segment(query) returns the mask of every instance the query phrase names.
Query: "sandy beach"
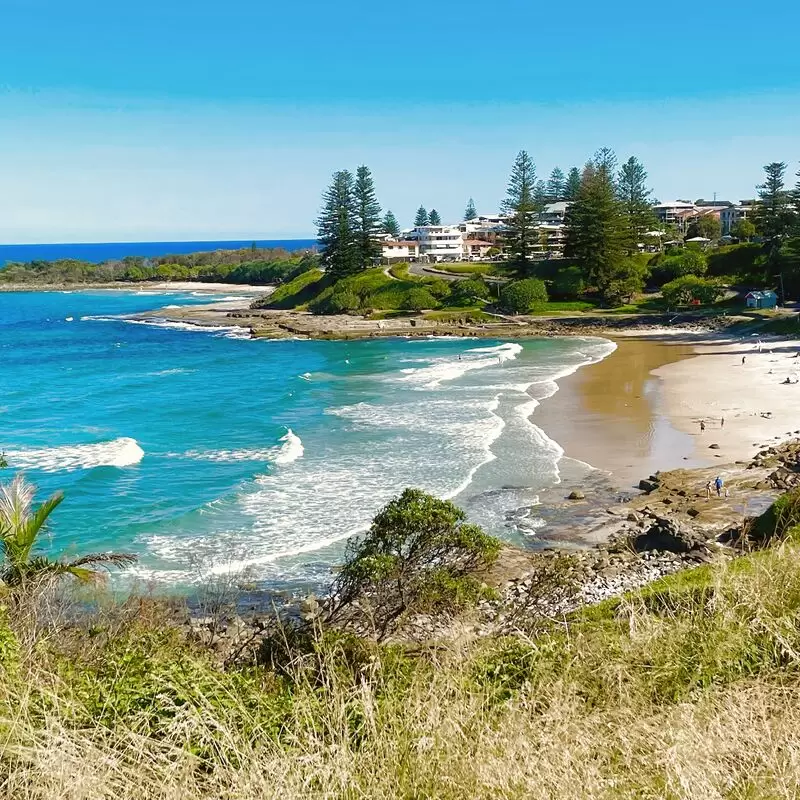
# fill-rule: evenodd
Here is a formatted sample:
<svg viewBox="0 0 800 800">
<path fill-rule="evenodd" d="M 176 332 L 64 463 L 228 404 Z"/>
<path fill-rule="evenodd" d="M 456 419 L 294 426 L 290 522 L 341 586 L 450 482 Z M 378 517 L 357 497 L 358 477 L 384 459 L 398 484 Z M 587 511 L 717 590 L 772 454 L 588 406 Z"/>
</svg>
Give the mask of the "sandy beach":
<svg viewBox="0 0 800 800">
<path fill-rule="evenodd" d="M 617 350 L 605 359 L 559 381 L 560 390 L 537 409 L 532 420 L 563 446 L 566 457 L 578 459 L 609 473 L 620 486 L 630 487 L 654 471 L 728 464 L 752 458 L 759 449 L 794 436 L 800 427 L 800 384 L 785 384 L 786 377 L 800 376 L 800 341 L 682 332 L 674 336 L 657 331 L 616 337 Z"/>
</svg>

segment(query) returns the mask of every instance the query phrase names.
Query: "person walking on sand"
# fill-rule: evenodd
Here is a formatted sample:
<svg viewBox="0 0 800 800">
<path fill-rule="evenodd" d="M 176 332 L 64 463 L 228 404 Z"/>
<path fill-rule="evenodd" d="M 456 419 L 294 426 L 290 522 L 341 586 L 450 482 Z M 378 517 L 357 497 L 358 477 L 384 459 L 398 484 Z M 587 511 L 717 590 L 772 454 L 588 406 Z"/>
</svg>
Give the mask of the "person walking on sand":
<svg viewBox="0 0 800 800">
<path fill-rule="evenodd" d="M 723 485 L 723 481 L 721 477 L 717 476 L 714 482 L 714 486 L 715 486 L 718 497 L 721 496 Z"/>
<path fill-rule="evenodd" d="M 704 420 L 700 420 L 700 429 L 701 433 L 705 431 L 705 424 Z"/>
<path fill-rule="evenodd" d="M 710 479 L 706 484 L 705 488 L 706 492 L 706 498 L 710 500 L 711 493 L 711 489 L 712 485 Z"/>
<path fill-rule="evenodd" d="M 745 365 L 746 359 L 746 357 L 744 356 L 742 356 L 742 365 Z"/>
<path fill-rule="evenodd" d="M 724 416 L 722 416 L 720 422 L 720 428 L 724 428 L 725 420 Z"/>
</svg>

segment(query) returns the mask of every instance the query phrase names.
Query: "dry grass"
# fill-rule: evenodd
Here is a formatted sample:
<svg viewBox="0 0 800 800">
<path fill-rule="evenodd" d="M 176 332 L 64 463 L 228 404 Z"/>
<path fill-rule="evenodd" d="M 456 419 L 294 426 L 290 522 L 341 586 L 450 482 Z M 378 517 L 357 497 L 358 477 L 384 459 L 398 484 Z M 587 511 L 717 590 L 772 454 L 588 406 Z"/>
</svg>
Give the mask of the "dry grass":
<svg viewBox="0 0 800 800">
<path fill-rule="evenodd" d="M 800 549 L 790 543 L 721 568 L 677 577 L 620 603 L 610 603 L 532 641 L 500 640 L 412 659 L 388 649 L 325 644 L 284 682 L 260 669 L 225 675 L 149 622 L 127 639 L 119 632 L 83 655 L 70 648 L 70 669 L 52 644 L 5 656 L 6 675 L 0 687 L 2 754 L 1 795 L 22 800 L 250 798 L 453 798 L 693 798 L 797 798 L 800 771 Z M 136 702 L 118 687 L 130 687 Z"/>
</svg>

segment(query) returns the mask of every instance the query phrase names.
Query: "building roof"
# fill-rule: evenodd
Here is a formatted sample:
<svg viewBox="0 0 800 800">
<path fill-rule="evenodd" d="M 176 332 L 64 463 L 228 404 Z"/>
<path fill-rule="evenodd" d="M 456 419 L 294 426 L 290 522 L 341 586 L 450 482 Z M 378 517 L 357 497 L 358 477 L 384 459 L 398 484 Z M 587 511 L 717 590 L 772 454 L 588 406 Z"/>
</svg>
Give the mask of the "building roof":
<svg viewBox="0 0 800 800">
<path fill-rule="evenodd" d="M 758 291 L 752 291 L 748 293 L 745 297 L 747 298 L 751 297 L 755 299 L 761 299 L 766 298 L 773 297 L 777 298 L 777 294 L 771 290 L 760 290 Z"/>
<path fill-rule="evenodd" d="M 655 204 L 653 208 L 677 208 L 692 209 L 696 206 L 690 202 L 677 200 L 675 201 L 667 202 Z"/>
<path fill-rule="evenodd" d="M 708 242 L 712 241 L 708 238 L 700 236 L 696 236 L 698 237 L 693 237 L 686 240 L 688 242 Z"/>
</svg>

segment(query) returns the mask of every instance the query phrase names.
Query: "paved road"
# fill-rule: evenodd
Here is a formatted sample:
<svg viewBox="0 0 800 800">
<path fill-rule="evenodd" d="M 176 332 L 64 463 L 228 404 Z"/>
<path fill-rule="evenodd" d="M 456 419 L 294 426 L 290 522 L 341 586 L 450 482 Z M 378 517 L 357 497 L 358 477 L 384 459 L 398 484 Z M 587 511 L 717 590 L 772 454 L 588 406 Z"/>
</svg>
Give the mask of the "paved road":
<svg viewBox="0 0 800 800">
<path fill-rule="evenodd" d="M 452 281 L 461 280 L 472 277 L 478 277 L 478 274 L 472 275 L 465 273 L 460 274 L 446 272 L 446 265 L 443 267 L 435 267 L 418 263 L 411 263 L 409 266 L 409 273 L 421 277 L 428 277 L 439 278 L 446 281 Z M 483 278 L 488 282 L 502 283 L 508 281 L 508 278 L 484 275 Z"/>
</svg>

